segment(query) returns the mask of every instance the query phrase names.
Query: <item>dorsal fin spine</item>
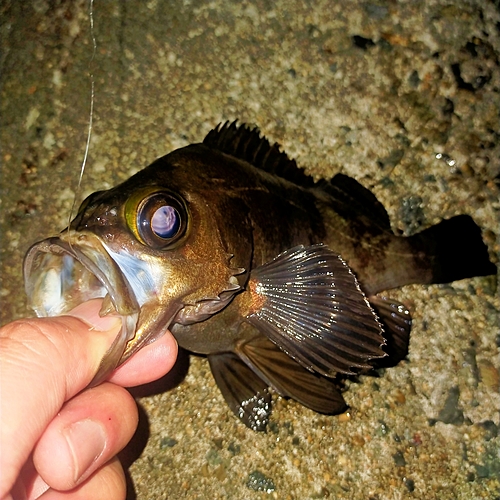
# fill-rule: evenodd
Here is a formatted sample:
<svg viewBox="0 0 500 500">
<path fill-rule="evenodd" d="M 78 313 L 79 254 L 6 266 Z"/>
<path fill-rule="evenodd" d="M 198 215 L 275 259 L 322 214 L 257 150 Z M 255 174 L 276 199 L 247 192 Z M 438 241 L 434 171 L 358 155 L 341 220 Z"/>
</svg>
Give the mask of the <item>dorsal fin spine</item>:
<svg viewBox="0 0 500 500">
<path fill-rule="evenodd" d="M 261 135 L 257 127 L 251 128 L 245 124 L 238 125 L 236 121 L 231 122 L 227 121 L 220 124 L 206 135 L 203 143 L 207 146 L 247 162 L 260 169 L 276 175 L 296 184 L 306 187 L 311 187 L 315 184 L 313 178 L 300 169 L 294 160 L 289 158 L 285 152 L 281 151 L 278 143 L 271 144 L 266 138 Z"/>
</svg>

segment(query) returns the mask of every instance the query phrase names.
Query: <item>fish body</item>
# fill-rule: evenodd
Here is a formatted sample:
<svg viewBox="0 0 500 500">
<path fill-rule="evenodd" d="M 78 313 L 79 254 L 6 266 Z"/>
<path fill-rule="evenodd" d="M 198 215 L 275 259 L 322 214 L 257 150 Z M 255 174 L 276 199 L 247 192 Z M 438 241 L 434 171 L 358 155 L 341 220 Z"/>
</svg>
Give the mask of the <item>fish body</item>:
<svg viewBox="0 0 500 500">
<path fill-rule="evenodd" d="M 26 288 L 32 306 L 40 316 L 64 313 L 81 301 L 105 296 L 102 313 L 122 315 L 123 329 L 103 361 L 95 382 L 99 382 L 132 354 L 170 329 L 181 347 L 208 356 L 213 375 L 232 411 L 255 431 L 265 429 L 271 410 L 269 387 L 317 411 L 330 414 L 339 413 L 346 407 L 339 388 L 338 376 L 366 372 L 374 367 L 395 364 L 406 355 L 411 325 L 410 312 L 402 305 L 375 295 L 379 292 L 411 283 L 438 283 L 496 272 L 475 222 L 468 216 L 457 216 L 410 237 L 394 236 L 387 213 L 372 193 L 353 179 L 339 173 L 331 180 L 315 181 L 255 129 L 226 123 L 210 132 L 203 143 L 190 145 L 164 156 L 113 189 L 95 193 L 85 200 L 69 228 L 56 237 L 37 243 L 28 251 L 25 261 Z"/>
</svg>

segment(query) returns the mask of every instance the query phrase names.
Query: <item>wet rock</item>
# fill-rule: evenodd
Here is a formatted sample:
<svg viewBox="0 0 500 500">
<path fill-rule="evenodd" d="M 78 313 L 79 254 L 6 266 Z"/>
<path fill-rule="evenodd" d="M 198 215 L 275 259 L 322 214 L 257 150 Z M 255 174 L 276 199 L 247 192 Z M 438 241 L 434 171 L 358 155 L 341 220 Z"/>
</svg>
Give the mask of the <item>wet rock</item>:
<svg viewBox="0 0 500 500">
<path fill-rule="evenodd" d="M 469 365 L 471 370 L 474 381 L 474 386 L 477 387 L 480 377 L 478 365 L 476 359 L 476 350 L 475 346 L 471 346 L 471 347 L 467 349 L 464 353 L 464 360 L 467 365 Z"/>
<path fill-rule="evenodd" d="M 500 388 L 500 375 L 498 370 L 495 366 L 491 361 L 486 359 L 483 359 L 478 362 L 478 364 L 480 379 L 487 387 L 493 391 L 498 392 Z"/>
<path fill-rule="evenodd" d="M 255 470 L 249 474 L 246 484 L 248 488 L 252 489 L 256 491 L 264 491 L 268 493 L 275 491 L 275 487 L 274 483 L 272 479 L 266 476 L 262 472 Z"/>
<path fill-rule="evenodd" d="M 405 235 L 414 234 L 422 226 L 425 220 L 423 209 L 422 210 L 423 201 L 421 197 L 414 195 L 402 200 L 399 211 L 399 219 L 403 226 L 403 231 Z"/>
<path fill-rule="evenodd" d="M 234 457 L 234 455 L 238 455 L 241 451 L 241 446 L 238 444 L 233 443 L 235 442 L 231 442 L 228 446 L 228 450 Z"/>
<path fill-rule="evenodd" d="M 165 437 L 161 439 L 160 444 L 160 449 L 171 448 L 175 446 L 179 442 L 175 439 L 170 437 Z"/>
<path fill-rule="evenodd" d="M 214 444 L 218 450 L 221 450 L 223 446 L 223 439 L 221 438 L 217 438 L 212 440 Z"/>
<path fill-rule="evenodd" d="M 223 481 L 226 477 L 226 470 L 224 464 L 220 464 L 215 470 L 214 473 L 215 477 L 220 481 Z"/>
<path fill-rule="evenodd" d="M 218 465 L 222 463 L 222 459 L 219 454 L 217 450 L 213 449 L 212 449 L 207 452 L 207 453 L 206 457 L 207 461 L 210 465 Z"/>
<path fill-rule="evenodd" d="M 454 386 L 449 390 L 447 398 L 443 407 L 440 411 L 438 415 L 437 420 L 447 424 L 458 425 L 462 425 L 464 422 L 464 417 L 463 410 L 457 405 L 459 404 L 460 392 L 458 387 Z"/>
<path fill-rule="evenodd" d="M 389 155 L 377 161 L 378 165 L 383 169 L 391 169 L 398 165 L 402 158 L 404 157 L 405 151 L 401 149 L 393 149 L 389 154 Z"/>
<path fill-rule="evenodd" d="M 490 420 L 487 420 L 479 424 L 485 431 L 484 437 L 485 441 L 489 441 L 494 438 L 496 438 L 499 434 L 499 430 L 498 426 L 494 422 Z"/>
<path fill-rule="evenodd" d="M 390 429 L 386 423 L 384 421 L 380 420 L 379 421 L 379 425 L 376 430 L 375 432 L 377 436 L 381 436 L 380 437 L 388 435 L 390 431 Z"/>
<path fill-rule="evenodd" d="M 403 452 L 399 451 L 398 451 L 392 456 L 396 466 L 399 467 L 405 467 L 406 465 L 406 460 L 405 460 Z"/>
<path fill-rule="evenodd" d="M 410 75 L 408 78 L 408 82 L 411 87 L 416 88 L 418 87 L 421 81 L 421 80 L 419 76 L 418 71 L 414 70 Z"/>
<path fill-rule="evenodd" d="M 476 472 L 477 477 L 481 479 L 494 478 L 500 477 L 500 458 L 498 454 L 498 445 L 494 442 L 490 442 L 482 457 L 482 463 L 474 465 Z"/>
<path fill-rule="evenodd" d="M 387 16 L 389 12 L 388 7 L 381 5 L 374 4 L 370 3 L 366 3 L 363 8 L 370 18 L 377 20 L 381 20 L 387 17 Z"/>
<path fill-rule="evenodd" d="M 413 492 L 415 489 L 415 483 L 413 479 L 404 477 L 406 478 L 403 478 L 403 481 L 406 487 L 409 492 Z"/>
</svg>

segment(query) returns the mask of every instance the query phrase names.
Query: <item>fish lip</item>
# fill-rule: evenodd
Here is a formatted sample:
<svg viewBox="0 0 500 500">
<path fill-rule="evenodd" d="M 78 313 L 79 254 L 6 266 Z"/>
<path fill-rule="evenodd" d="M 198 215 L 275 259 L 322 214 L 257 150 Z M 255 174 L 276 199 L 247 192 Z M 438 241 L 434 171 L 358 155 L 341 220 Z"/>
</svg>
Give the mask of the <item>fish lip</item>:
<svg viewBox="0 0 500 500">
<path fill-rule="evenodd" d="M 29 305 L 33 308 L 38 316 L 53 316 L 66 313 L 78 304 L 65 297 L 64 287 L 67 271 L 65 267 L 69 262 L 73 266 L 77 263 L 81 265 L 84 271 L 96 278 L 101 285 L 101 289 L 85 290 L 79 303 L 91 298 L 102 297 L 107 293 L 117 312 L 122 317 L 122 326 L 113 343 L 104 356 L 97 373 L 90 385 L 96 385 L 105 379 L 117 367 L 122 363 L 122 356 L 129 341 L 134 338 L 141 308 L 132 287 L 99 238 L 92 233 L 77 233 L 65 231 L 58 237 L 47 238 L 34 244 L 26 254 L 23 265 L 24 283 Z M 51 291 L 45 280 L 49 279 L 44 264 L 52 265 L 51 270 L 54 271 L 63 292 L 56 301 L 56 307 L 49 310 L 46 306 L 51 300 L 50 296 Z M 80 292 L 77 283 L 68 291 Z M 71 261 L 64 261 L 64 256 L 69 256 Z"/>
</svg>

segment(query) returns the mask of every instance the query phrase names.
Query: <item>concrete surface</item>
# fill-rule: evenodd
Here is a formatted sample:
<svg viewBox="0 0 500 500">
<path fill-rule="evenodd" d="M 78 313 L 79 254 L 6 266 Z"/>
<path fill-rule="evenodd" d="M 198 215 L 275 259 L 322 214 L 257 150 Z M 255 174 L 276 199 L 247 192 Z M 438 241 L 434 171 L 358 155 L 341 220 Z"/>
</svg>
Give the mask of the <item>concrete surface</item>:
<svg viewBox="0 0 500 500">
<path fill-rule="evenodd" d="M 198 141 L 218 122 L 235 118 L 255 124 L 317 177 L 343 171 L 371 187 L 389 211 L 394 229 L 410 233 L 458 213 L 469 213 L 483 229 L 493 257 L 499 252 L 500 96 L 500 8 L 497 1 L 478 0 L 372 1 L 180 1 L 96 0 L 93 6 L 97 51 L 91 67 L 95 77 L 95 113 L 90 155 L 79 200 L 92 191 L 111 186 L 176 147 Z M 129 498 L 141 499 L 315 499 L 500 499 L 499 377 L 500 307 L 496 277 L 470 279 L 444 286 L 410 286 L 390 293 L 412 309 L 414 324 L 409 359 L 376 378 L 363 377 L 345 393 L 351 408 L 345 415 L 325 418 L 289 401 L 277 399 L 269 433 L 256 435 L 234 419 L 216 388 L 205 359 L 181 357 L 175 373 L 156 384 L 136 390 L 143 419 L 135 440 L 122 456 L 130 472 Z M 64 1 L 0 1 L 2 53 L 1 58 L 1 322 L 28 314 L 22 289 L 21 262 L 26 249 L 35 240 L 56 233 L 67 224 L 85 146 L 90 101 L 89 63 L 92 56 L 87 1 Z"/>
</svg>

